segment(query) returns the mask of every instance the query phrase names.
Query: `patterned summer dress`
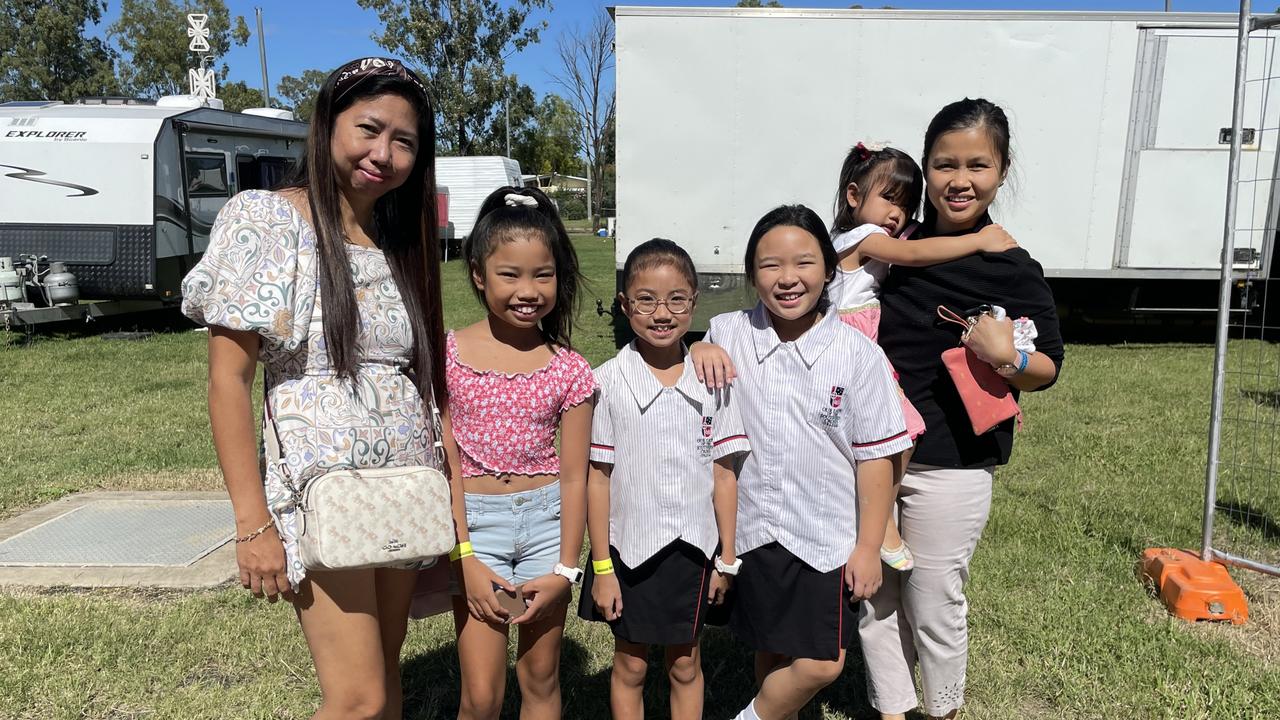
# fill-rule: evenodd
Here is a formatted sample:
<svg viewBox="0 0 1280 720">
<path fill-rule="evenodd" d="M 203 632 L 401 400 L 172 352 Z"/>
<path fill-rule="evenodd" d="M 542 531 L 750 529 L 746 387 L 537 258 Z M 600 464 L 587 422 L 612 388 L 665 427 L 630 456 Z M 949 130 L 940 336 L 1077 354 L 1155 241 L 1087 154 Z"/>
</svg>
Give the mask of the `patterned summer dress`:
<svg viewBox="0 0 1280 720">
<path fill-rule="evenodd" d="M 432 448 L 429 411 L 408 372 L 413 346 L 411 325 L 389 267 L 381 250 L 347 245 L 360 322 L 359 341 L 361 357 L 354 384 L 338 379 L 330 366 L 321 321 L 321 302 L 317 292 L 316 233 L 294 206 L 280 194 L 254 190 L 237 195 L 221 210 L 212 230 L 208 250 L 183 282 L 183 313 L 198 323 L 258 332 L 262 337 L 259 359 L 264 366 L 270 404 L 289 478 L 297 486 L 331 469 L 421 465 L 438 467 Z M 296 547 L 297 516 L 288 503 L 291 495 L 278 463 L 265 464 L 264 479 L 267 501 L 285 544 L 290 582 L 296 588 L 306 574 Z"/>
</svg>

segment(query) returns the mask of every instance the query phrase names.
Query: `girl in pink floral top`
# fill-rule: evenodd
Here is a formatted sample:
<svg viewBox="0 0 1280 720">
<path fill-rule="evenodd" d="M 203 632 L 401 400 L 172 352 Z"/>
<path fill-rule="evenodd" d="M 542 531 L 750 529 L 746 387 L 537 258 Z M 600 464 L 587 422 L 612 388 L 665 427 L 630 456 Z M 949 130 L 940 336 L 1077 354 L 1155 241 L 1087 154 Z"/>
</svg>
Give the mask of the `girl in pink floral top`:
<svg viewBox="0 0 1280 720">
<path fill-rule="evenodd" d="M 505 188 L 496 190 L 483 202 L 475 227 L 464 248 L 474 290 L 489 312 L 485 319 L 447 336 L 446 370 L 452 433 L 457 441 L 457 455 L 449 462 L 465 488 L 465 514 L 458 517 L 457 575 L 461 591 L 454 604 L 462 682 L 459 718 L 497 718 L 504 703 L 509 623 L 520 626 L 516 666 L 527 717 L 560 717 L 559 654 L 571 585 L 582 580 L 578 565 L 585 529 L 586 477 L 594 381 L 588 362 L 568 346 L 580 275 L 576 255 L 551 200 L 534 188 Z M 556 430 L 560 431 L 560 457 L 555 453 Z"/>
</svg>

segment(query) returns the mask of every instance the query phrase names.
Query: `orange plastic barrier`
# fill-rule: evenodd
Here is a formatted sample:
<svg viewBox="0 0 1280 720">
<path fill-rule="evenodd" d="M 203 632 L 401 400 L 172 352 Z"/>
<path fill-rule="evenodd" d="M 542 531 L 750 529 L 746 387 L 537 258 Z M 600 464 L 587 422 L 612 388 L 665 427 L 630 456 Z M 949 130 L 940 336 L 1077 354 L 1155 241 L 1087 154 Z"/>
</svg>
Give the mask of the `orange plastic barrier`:
<svg viewBox="0 0 1280 720">
<path fill-rule="evenodd" d="M 1209 620 L 1243 624 L 1248 620 L 1248 605 L 1242 589 L 1232 580 L 1224 565 L 1214 562 L 1204 562 L 1197 554 L 1183 550 L 1168 548 L 1151 548 L 1144 551 L 1142 559 L 1142 574 L 1154 583 L 1162 600 L 1172 615 L 1190 621 Z"/>
</svg>

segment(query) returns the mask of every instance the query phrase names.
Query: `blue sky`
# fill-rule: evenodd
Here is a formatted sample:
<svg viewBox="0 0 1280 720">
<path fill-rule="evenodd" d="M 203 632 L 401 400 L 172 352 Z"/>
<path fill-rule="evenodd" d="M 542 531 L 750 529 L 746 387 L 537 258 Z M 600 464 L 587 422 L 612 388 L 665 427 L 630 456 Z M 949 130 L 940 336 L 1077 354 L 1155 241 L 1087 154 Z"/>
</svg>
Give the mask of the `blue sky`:
<svg viewBox="0 0 1280 720">
<path fill-rule="evenodd" d="M 232 15 L 243 15 L 254 33 L 254 6 L 263 7 L 269 77 L 273 90 L 282 75 L 297 75 L 310 68 L 330 70 L 350 58 L 386 54 L 370 37 L 380 27 L 376 14 L 359 7 L 355 1 L 277 0 L 226 0 Z M 534 18 L 549 23 L 540 43 L 508 58 L 508 68 L 540 95 L 556 89 L 548 74 L 559 66 L 554 41 L 566 29 L 588 25 L 596 14 L 606 14 L 606 6 L 619 4 L 720 7 L 733 6 L 737 0 L 650 0 L 646 2 L 623 3 L 592 0 L 552 0 L 553 9 L 535 12 Z M 783 0 L 786 7 L 843 8 L 854 2 L 873 7 L 888 3 L 903 9 L 1163 11 L 1164 0 L 795 0 Z M 256 34 L 245 47 L 234 48 L 224 60 L 230 67 L 230 80 L 243 80 L 253 88 L 261 86 Z M 1227 0 L 1173 0 L 1173 10 L 1187 12 L 1238 12 L 1238 5 Z M 108 0 L 108 10 L 102 28 L 117 19 L 119 1 Z M 174 42 L 187 42 L 185 35 L 175 33 Z M 1263 3 L 1257 9 L 1273 9 Z"/>
</svg>

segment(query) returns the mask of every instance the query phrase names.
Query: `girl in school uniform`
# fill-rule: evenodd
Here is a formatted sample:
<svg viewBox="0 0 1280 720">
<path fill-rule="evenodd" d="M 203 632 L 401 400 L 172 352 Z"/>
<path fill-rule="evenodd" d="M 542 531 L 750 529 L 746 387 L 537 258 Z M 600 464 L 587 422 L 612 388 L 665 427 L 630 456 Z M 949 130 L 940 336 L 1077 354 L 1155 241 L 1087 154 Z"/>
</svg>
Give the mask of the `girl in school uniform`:
<svg viewBox="0 0 1280 720">
<path fill-rule="evenodd" d="M 665 664 L 670 684 L 670 717 L 700 719 L 704 694 L 698 640 L 710 604 L 720 605 L 741 563 L 735 557 L 734 540 L 737 494 L 734 460 L 749 447 L 735 401 L 727 389 L 711 392 L 697 380 L 681 339 L 688 329 L 697 298 L 697 274 L 688 253 L 670 240 L 653 239 L 632 250 L 623 267 L 624 289 L 618 300 L 637 338 L 595 372 L 600 386 L 593 415 L 587 509 L 592 565 L 583 587 L 579 617 L 609 623 L 616 638 L 611 687 L 611 709 L 615 720 L 644 718 L 643 691 L 649 645 L 665 645 Z"/>
<path fill-rule="evenodd" d="M 892 457 L 911 447 L 897 389 L 882 351 L 862 334 L 840 321 L 825 295 L 838 261 L 823 221 L 811 209 L 797 205 L 777 207 L 759 220 L 747 241 L 744 265 L 760 300 L 754 308 L 713 317 L 707 339 L 724 350 L 736 371 L 734 394 L 752 447 L 740 472 L 736 550 L 743 567 L 737 578 L 729 627 L 756 652 L 755 667 L 760 690 L 737 718 L 773 720 L 790 717 L 839 676 L 858 624 L 855 603 L 872 595 L 882 582 L 880 550 L 891 507 Z M 710 346 L 699 344 L 700 353 L 718 355 Z"/>
<path fill-rule="evenodd" d="M 448 459 L 466 493 L 453 504 L 458 543 L 452 555 L 462 592 L 453 602 L 462 682 L 459 719 L 497 719 L 504 704 L 509 625 L 519 626 L 516 668 L 522 699 L 521 717 L 561 717 L 559 674 L 560 649 L 571 586 L 581 581 L 583 571 L 577 567 L 584 535 L 587 467 L 594 379 L 588 362 L 568 345 L 580 274 L 576 255 L 552 202 L 538 189 L 507 187 L 492 192 L 479 209 L 478 220 L 464 248 L 475 294 L 488 311 L 487 318 L 447 335 L 445 365 L 456 454 Z M 559 455 L 554 444 L 559 430 Z"/>
</svg>

